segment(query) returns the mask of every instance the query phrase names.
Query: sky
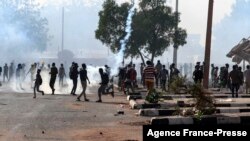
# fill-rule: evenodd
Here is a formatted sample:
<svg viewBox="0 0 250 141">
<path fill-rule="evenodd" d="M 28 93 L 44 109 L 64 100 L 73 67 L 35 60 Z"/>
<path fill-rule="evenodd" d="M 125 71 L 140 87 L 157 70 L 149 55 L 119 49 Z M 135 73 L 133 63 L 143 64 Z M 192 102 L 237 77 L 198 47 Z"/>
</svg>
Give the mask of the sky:
<svg viewBox="0 0 250 141">
<path fill-rule="evenodd" d="M 50 33 L 53 37 L 45 55 L 55 55 L 61 45 L 61 10 L 64 5 L 65 7 L 65 49 L 71 50 L 76 56 L 91 57 L 107 57 L 111 56 L 110 50 L 102 45 L 100 41 L 95 39 L 95 33 L 93 32 L 97 29 L 98 19 L 99 21 L 98 13 L 102 8 L 102 4 L 104 0 L 39 0 L 42 6 L 42 15 L 49 20 L 49 25 Z M 250 22 L 247 15 L 250 11 L 250 2 L 247 0 L 214 0 L 214 9 L 213 28 L 212 47 L 211 62 L 218 64 L 223 64 L 232 60 L 226 57 L 226 54 L 230 51 L 233 46 L 237 45 L 242 38 L 247 38 L 250 34 L 246 32 L 250 30 Z M 178 61 L 182 63 L 188 62 L 203 61 L 204 52 L 206 29 L 208 5 L 208 0 L 179 0 L 179 10 L 181 14 L 181 22 L 179 26 L 187 30 L 188 36 L 187 41 L 188 43 L 184 46 L 179 48 Z M 172 48 L 170 47 L 164 55 L 159 58 L 167 62 L 172 62 Z M 168 5 L 172 7 L 175 11 L 175 0 L 167 0 Z M 129 0 L 116 0 L 120 3 Z"/>
</svg>

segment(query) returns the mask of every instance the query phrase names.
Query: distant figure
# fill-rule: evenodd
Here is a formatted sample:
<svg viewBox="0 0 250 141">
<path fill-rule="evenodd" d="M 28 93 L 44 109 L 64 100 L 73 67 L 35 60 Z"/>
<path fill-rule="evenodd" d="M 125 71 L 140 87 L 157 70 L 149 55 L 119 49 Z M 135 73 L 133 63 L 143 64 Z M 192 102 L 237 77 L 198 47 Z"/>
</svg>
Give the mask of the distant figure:
<svg viewBox="0 0 250 141">
<path fill-rule="evenodd" d="M 65 70 L 63 64 L 61 64 L 61 67 L 59 69 L 59 74 L 58 72 L 59 80 L 59 86 L 62 87 L 63 87 L 64 83 L 63 85 L 64 76 L 65 78 L 66 76 Z"/>
<path fill-rule="evenodd" d="M 126 72 L 125 68 L 121 67 L 119 68 L 119 72 L 117 76 L 118 76 L 118 83 L 119 89 L 120 91 L 124 91 L 124 85 L 126 77 Z"/>
<path fill-rule="evenodd" d="M 2 71 L 2 67 L 0 65 L 0 76 L 1 78 Z"/>
<path fill-rule="evenodd" d="M 26 65 L 23 63 L 24 64 L 20 64 L 22 65 L 21 74 L 21 80 L 24 81 L 26 76 L 25 74 L 26 68 L 25 70 Z"/>
<path fill-rule="evenodd" d="M 78 73 L 79 75 L 78 68 L 78 64 L 76 63 L 75 62 L 71 69 L 70 76 L 71 74 L 70 78 L 72 79 L 73 83 L 73 89 L 72 87 L 71 95 L 74 95 L 75 97 L 76 93 L 75 95 L 77 87 Z"/>
<path fill-rule="evenodd" d="M 162 69 L 162 63 L 161 65 L 160 61 L 159 59 L 155 67 L 156 71 L 156 82 L 155 80 L 156 84 L 157 89 L 158 88 L 159 80 L 160 82 L 159 74 Z"/>
<path fill-rule="evenodd" d="M 44 70 L 45 68 L 45 63 L 43 61 L 40 67 L 40 70 Z"/>
<path fill-rule="evenodd" d="M 229 74 L 229 78 L 231 81 L 232 86 L 231 84 L 232 97 L 234 98 L 236 93 L 236 97 L 238 97 L 238 93 L 240 82 L 240 77 L 238 69 L 237 71 L 237 66 L 235 65 L 234 64 L 233 69 Z"/>
<path fill-rule="evenodd" d="M 7 64 L 8 63 L 6 63 L 3 69 L 3 82 L 5 82 L 5 77 L 6 79 L 7 81 L 8 79 L 8 72 L 9 68 Z"/>
<path fill-rule="evenodd" d="M 144 72 L 143 75 L 144 73 L 144 78 L 145 84 L 147 87 L 147 89 L 148 91 L 154 88 L 154 80 L 156 75 L 156 71 L 151 61 L 147 61 L 146 63 L 147 65 L 145 69 L 144 68 Z"/>
<path fill-rule="evenodd" d="M 33 83 L 35 75 L 36 70 L 35 65 L 36 64 L 31 64 L 31 66 L 29 70 L 26 75 L 27 77 L 28 73 L 32 74 L 30 76 L 31 84 L 31 88 L 33 88 Z"/>
<path fill-rule="evenodd" d="M 129 90 L 130 88 L 133 93 L 134 93 L 134 89 L 135 87 L 134 83 L 136 80 L 136 76 L 137 74 L 135 70 L 131 65 L 130 63 L 127 67 L 126 77 L 125 84 L 125 89 L 124 93 L 127 94 L 129 94 Z"/>
<path fill-rule="evenodd" d="M 2 74 L 2 67 L 0 65 L 0 78 Z M 1 79 L 0 81 L 0 86 L 2 86 Z"/>
<path fill-rule="evenodd" d="M 72 71 L 75 64 L 73 61 L 72 64 L 69 69 L 69 78 L 72 79 Z"/>
<path fill-rule="evenodd" d="M 77 101 L 80 101 L 82 95 L 84 95 L 84 101 L 89 101 L 89 99 L 87 99 L 86 95 L 87 81 L 87 79 L 90 85 L 90 82 L 88 77 L 86 68 L 86 64 L 82 64 L 82 67 L 79 73 L 80 73 L 81 84 L 83 89 L 82 93 L 77 97 Z"/>
<path fill-rule="evenodd" d="M 107 65 L 105 65 L 105 71 L 108 75 L 110 78 L 111 71 L 110 67 Z"/>
<path fill-rule="evenodd" d="M 143 75 L 144 77 L 143 72 L 145 67 L 144 63 L 141 63 L 140 70 L 141 79 L 141 83 L 144 87 L 145 86 L 144 79 Z"/>
<path fill-rule="evenodd" d="M 244 73 L 245 80 L 246 88 L 246 94 L 248 94 L 248 90 L 250 87 L 250 66 L 248 65 L 247 64 L 247 69 Z"/>
<path fill-rule="evenodd" d="M 219 82 L 218 77 L 218 67 L 215 67 L 214 70 L 213 75 L 214 83 L 214 87 L 217 87 L 218 85 L 218 80 Z"/>
<path fill-rule="evenodd" d="M 99 99 L 95 102 L 102 102 L 101 96 L 102 94 L 106 94 L 105 91 L 106 88 L 109 82 L 109 78 L 107 73 L 104 73 L 102 68 L 100 68 L 99 71 L 101 78 L 100 86 L 98 90 L 98 97 Z"/>
<path fill-rule="evenodd" d="M 51 69 L 51 67 L 49 63 L 47 66 L 47 70 L 50 71 Z M 36 69 L 36 66 L 35 67 Z"/>
<path fill-rule="evenodd" d="M 227 88 L 230 89 L 231 89 L 231 81 L 229 79 L 229 64 L 225 64 L 226 69 L 224 71 L 226 80 Z M 237 66 L 236 67 L 237 69 Z"/>
<path fill-rule="evenodd" d="M 220 84 L 220 88 L 226 88 L 228 79 L 225 72 L 226 70 L 225 71 L 226 68 L 225 67 L 221 67 L 220 70 L 219 76 Z"/>
<path fill-rule="evenodd" d="M 161 85 L 162 91 L 163 91 L 167 92 L 166 87 L 166 83 L 168 79 L 169 81 L 169 73 L 167 69 L 165 68 L 165 64 L 164 66 L 163 64 L 162 69 L 159 74 L 159 78 L 161 81 Z"/>
<path fill-rule="evenodd" d="M 240 80 L 239 83 L 239 92 L 242 93 L 243 91 L 244 77 L 244 75 L 242 71 L 242 67 L 238 67 L 239 79 Z"/>
<path fill-rule="evenodd" d="M 40 91 L 39 87 L 40 89 L 40 85 L 42 85 L 42 79 L 40 74 L 41 70 L 39 69 L 38 68 L 36 78 L 34 86 L 34 97 L 33 97 L 35 100 L 36 96 L 36 89 L 38 93 L 39 92 L 43 94 L 41 95 L 44 95 L 44 92 L 42 91 Z"/>
<path fill-rule="evenodd" d="M 214 81 L 215 83 L 215 79 L 213 73 L 214 75 L 215 68 L 214 64 L 211 64 L 211 77 L 212 85 L 213 89 L 215 86 Z"/>
<path fill-rule="evenodd" d="M 18 64 L 18 66 L 16 70 L 16 88 L 18 88 L 18 87 L 23 90 L 22 85 L 22 81 L 23 81 L 21 76 L 22 70 L 22 65 L 20 64 Z"/>
<path fill-rule="evenodd" d="M 178 69 L 176 68 L 174 62 L 172 65 L 171 63 L 170 70 L 170 83 L 172 83 L 178 76 L 179 78 L 179 73 L 180 73 Z M 200 66 L 198 61 L 197 66 Z"/>
<path fill-rule="evenodd" d="M 193 79 L 196 84 L 198 84 L 199 83 L 200 85 L 203 79 L 203 71 L 202 71 L 200 66 L 196 65 L 195 67 L 195 71 L 193 73 Z"/>
<path fill-rule="evenodd" d="M 10 82 L 14 74 L 14 63 L 12 62 L 9 68 L 9 80 Z"/>
<path fill-rule="evenodd" d="M 134 73 L 132 73 L 131 80 L 132 78 L 132 82 L 135 88 L 138 88 L 137 79 L 137 75 L 136 66 L 134 63 L 132 67 Z"/>
<path fill-rule="evenodd" d="M 55 65 L 55 63 L 52 63 L 52 65 L 50 73 L 51 76 L 50 81 L 50 87 L 52 90 L 52 95 L 54 95 L 55 90 L 54 86 L 58 72 L 58 70 Z"/>
</svg>

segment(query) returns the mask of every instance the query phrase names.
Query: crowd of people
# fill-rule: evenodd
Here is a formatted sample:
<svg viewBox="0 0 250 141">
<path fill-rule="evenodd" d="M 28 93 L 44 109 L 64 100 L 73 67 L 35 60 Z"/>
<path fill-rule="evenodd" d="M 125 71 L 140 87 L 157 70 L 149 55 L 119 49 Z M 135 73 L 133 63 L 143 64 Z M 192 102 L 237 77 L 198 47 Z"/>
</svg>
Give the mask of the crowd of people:
<svg viewBox="0 0 250 141">
<path fill-rule="evenodd" d="M 13 62 L 8 66 L 7 62 L 4 66 L 5 67 L 0 67 L 0 76 L 2 76 L 2 71 L 3 73 L 3 83 L 9 84 L 9 82 L 13 82 L 15 80 L 17 88 L 23 90 L 22 84 L 28 75 L 30 75 L 30 80 L 31 88 L 32 88 L 34 92 L 34 97 L 32 98 L 36 98 L 36 93 L 38 92 L 44 95 L 44 91 L 40 90 L 40 87 L 43 83 L 43 79 L 41 75 L 41 72 L 45 71 L 46 73 L 47 71 L 50 76 L 49 85 L 51 89 L 51 94 L 54 95 L 55 93 L 55 83 L 57 79 L 58 76 L 59 78 L 59 85 L 60 87 L 64 87 L 64 82 L 66 75 L 66 71 L 63 64 L 60 64 L 59 70 L 54 62 L 50 65 L 49 63 L 47 67 L 46 68 L 44 63 L 40 65 L 39 63 L 32 63 L 28 71 L 26 73 L 26 68 L 25 64 L 18 64 L 15 68 L 15 64 Z M 73 86 L 71 91 L 71 95 L 76 96 L 77 96 L 77 101 L 81 101 L 81 97 L 83 96 L 84 97 L 84 101 L 89 101 L 89 100 L 86 95 L 87 84 L 90 84 L 90 81 L 88 77 L 87 68 L 86 64 L 82 64 L 81 68 L 77 68 L 79 67 L 77 63 L 73 62 L 70 68 L 69 69 L 69 77 L 72 81 L 73 82 Z M 104 94 L 111 94 L 113 98 L 114 96 L 114 88 L 108 85 L 110 81 L 110 69 L 106 64 L 105 66 L 105 72 L 101 67 L 99 70 L 100 77 L 101 79 L 100 86 L 98 90 L 98 100 L 95 102 L 102 102 L 101 95 Z M 82 91 L 80 95 L 78 97 L 76 94 L 77 85 L 78 81 L 78 77 L 80 77 L 80 81 L 82 86 Z M 12 76 L 16 75 L 16 77 Z"/>
<path fill-rule="evenodd" d="M 136 69 L 136 65 L 131 62 L 124 67 L 120 67 L 117 76 L 111 76 L 111 68 L 107 65 L 99 69 L 100 79 L 101 79 L 100 86 L 98 89 L 98 98 L 96 102 L 102 102 L 102 94 L 111 94 L 114 98 L 114 77 L 118 77 L 118 86 L 119 90 L 124 92 L 124 94 L 133 93 L 138 86 L 141 85 L 149 90 L 155 88 L 153 87 L 159 88 L 163 91 L 167 92 L 167 89 L 171 83 L 175 80 L 175 78 L 180 76 L 181 74 L 174 63 L 169 66 L 169 71 L 166 66 L 161 64 L 160 60 L 158 60 L 155 66 L 152 61 L 147 61 L 145 66 L 142 62 L 140 68 L 140 80 Z M 58 76 L 59 78 L 59 86 L 64 88 L 64 82 L 66 75 L 66 71 L 63 64 L 60 64 L 59 70 L 55 63 L 49 64 L 46 68 L 44 63 L 40 65 L 39 63 L 32 63 L 28 71 L 26 72 L 26 64 L 19 64 L 15 65 L 13 62 L 8 66 L 7 62 L 3 67 L 0 67 L 0 76 L 2 76 L 3 83 L 7 83 L 11 81 L 15 78 L 16 82 L 16 86 L 23 90 L 22 83 L 26 78 L 26 76 L 30 74 L 31 87 L 33 88 L 34 92 L 34 98 L 36 98 L 36 92 L 40 92 L 43 96 L 45 92 L 40 90 L 40 86 L 42 85 L 43 81 L 41 74 L 41 72 L 45 70 L 49 72 L 50 78 L 49 85 L 51 89 L 51 94 L 54 95 L 55 93 L 55 88 L 54 86 Z M 238 90 L 242 87 L 245 81 L 246 94 L 248 90 L 250 87 L 250 66 L 247 66 L 247 70 L 243 72 L 241 67 L 234 65 L 232 70 L 233 71 L 229 72 L 229 63 L 220 68 L 220 73 L 217 67 L 212 64 L 211 67 L 211 86 L 214 88 L 224 88 L 232 90 L 232 97 L 238 97 Z M 76 96 L 76 92 L 78 80 L 78 77 L 80 77 L 80 83 L 82 87 L 82 91 L 77 97 L 77 101 L 81 101 L 81 98 L 83 95 L 84 101 L 89 101 L 86 94 L 87 85 L 91 83 L 88 77 L 88 73 L 86 64 L 82 64 L 80 68 L 77 63 L 73 62 L 69 69 L 69 78 L 73 81 L 73 86 L 71 91 L 71 95 Z M 193 72 L 193 79 L 194 83 L 198 83 L 202 84 L 204 71 L 204 62 L 201 66 L 200 62 L 196 62 L 195 69 Z"/>
</svg>

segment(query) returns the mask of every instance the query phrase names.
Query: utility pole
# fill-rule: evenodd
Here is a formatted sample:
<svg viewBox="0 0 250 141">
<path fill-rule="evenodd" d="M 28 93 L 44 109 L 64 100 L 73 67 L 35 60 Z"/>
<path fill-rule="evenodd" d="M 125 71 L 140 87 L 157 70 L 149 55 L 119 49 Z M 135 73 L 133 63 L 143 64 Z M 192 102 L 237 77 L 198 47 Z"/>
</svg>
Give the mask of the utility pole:
<svg viewBox="0 0 250 141">
<path fill-rule="evenodd" d="M 173 62 L 175 65 L 176 67 L 177 65 L 177 55 L 178 47 L 177 43 L 174 43 L 174 47 L 173 45 L 174 49 L 173 54 Z M 178 7 L 179 3 L 178 0 L 176 0 L 176 17 L 177 23 L 175 29 L 175 37 L 173 38 L 177 38 L 176 35 L 177 37 L 178 24 L 179 20 L 178 22 L 179 19 L 178 14 Z"/>
<path fill-rule="evenodd" d="M 62 52 L 64 49 L 64 6 L 62 9 L 62 44 L 61 42 Z"/>
<path fill-rule="evenodd" d="M 205 51 L 205 61 L 204 61 L 205 63 L 204 74 L 203 87 L 206 89 L 210 88 L 209 87 L 209 77 L 210 65 L 210 61 L 211 47 L 211 43 L 212 29 L 213 13 L 213 8 L 214 0 L 209 0 L 208 15 L 207 26 L 207 30 Z"/>
</svg>

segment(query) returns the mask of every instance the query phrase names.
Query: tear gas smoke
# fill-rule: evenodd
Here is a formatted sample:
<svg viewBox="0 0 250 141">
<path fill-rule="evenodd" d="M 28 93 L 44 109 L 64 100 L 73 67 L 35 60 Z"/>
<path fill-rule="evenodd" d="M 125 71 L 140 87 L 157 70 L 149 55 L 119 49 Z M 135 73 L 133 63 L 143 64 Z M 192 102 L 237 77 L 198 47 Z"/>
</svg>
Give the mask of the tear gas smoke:
<svg viewBox="0 0 250 141">
<path fill-rule="evenodd" d="M 120 41 L 121 45 L 121 48 L 119 52 L 115 57 L 115 64 L 112 69 L 112 75 L 117 74 L 117 70 L 119 69 L 117 69 L 121 64 L 121 62 L 123 62 L 125 48 L 129 39 L 131 35 L 132 29 L 132 18 L 135 12 L 136 4 L 135 6 L 135 1 L 133 0 L 131 0 L 131 7 L 129 11 L 127 12 L 129 13 L 126 21 L 126 27 L 125 29 L 126 35 L 123 40 Z"/>
</svg>

